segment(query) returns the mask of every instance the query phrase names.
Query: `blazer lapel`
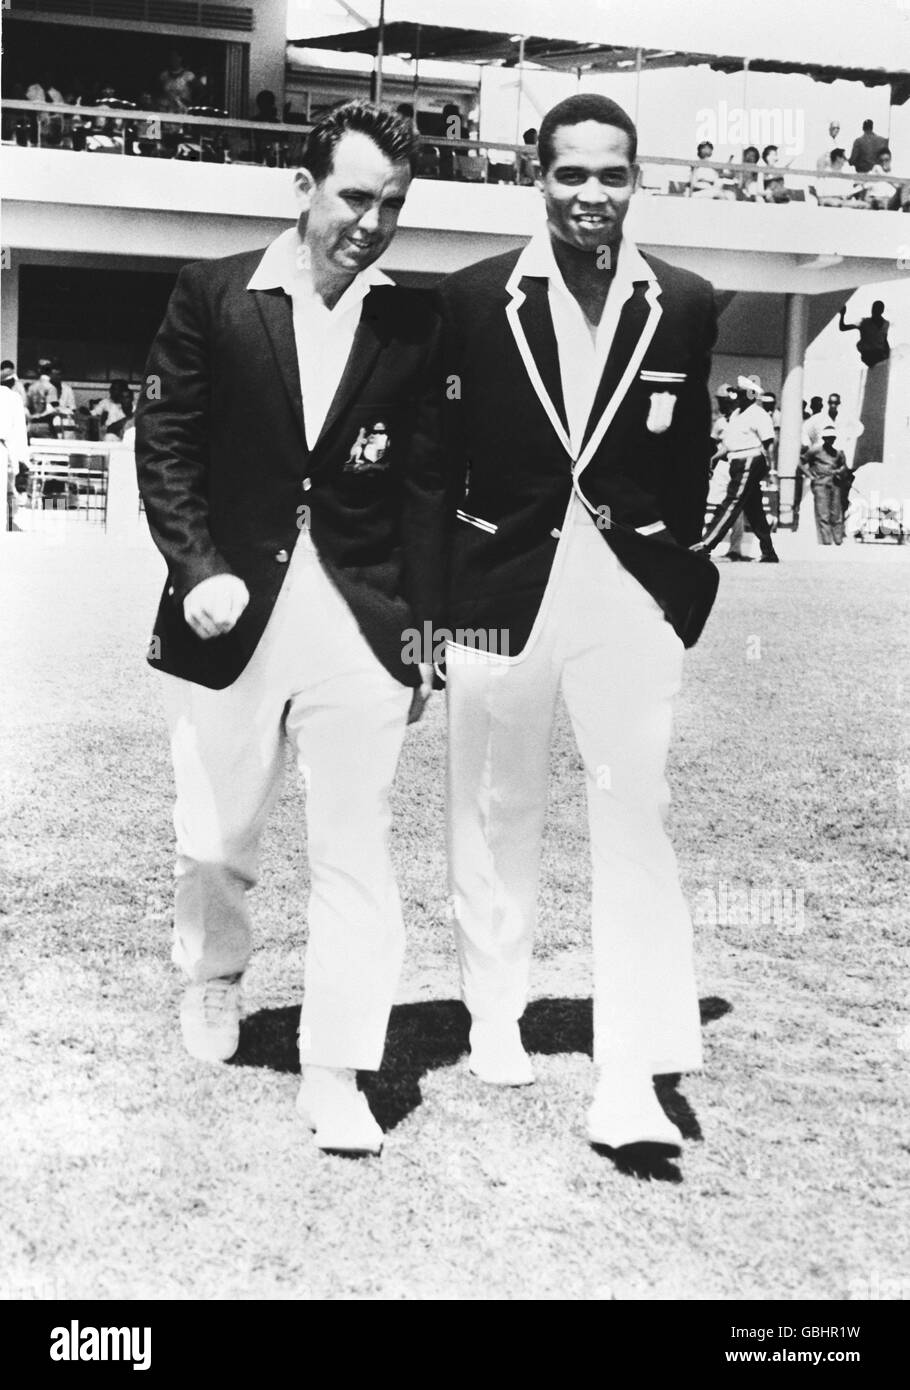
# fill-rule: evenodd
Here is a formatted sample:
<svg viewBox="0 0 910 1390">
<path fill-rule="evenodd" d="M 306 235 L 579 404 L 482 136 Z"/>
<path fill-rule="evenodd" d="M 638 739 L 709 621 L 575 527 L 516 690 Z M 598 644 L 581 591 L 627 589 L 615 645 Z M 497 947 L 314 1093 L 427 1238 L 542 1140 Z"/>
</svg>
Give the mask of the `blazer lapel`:
<svg viewBox="0 0 910 1390">
<path fill-rule="evenodd" d="M 636 281 L 631 294 L 622 307 L 602 377 L 597 389 L 577 465 L 576 478 L 580 475 L 600 445 L 637 372 L 656 330 L 662 311 L 659 301 L 660 289 L 659 281 Z"/>
<path fill-rule="evenodd" d="M 361 316 L 355 334 L 350 354 L 315 447 L 321 446 L 338 421 L 342 418 L 359 395 L 361 387 L 373 369 L 378 356 L 389 337 L 389 311 L 392 307 L 391 296 L 382 292 L 393 287 L 376 286 L 364 298 Z"/>
<path fill-rule="evenodd" d="M 304 450 L 307 450 L 304 422 L 302 395 L 293 322 L 292 303 L 290 297 L 281 289 L 252 291 L 260 315 L 273 351 L 279 376 L 285 388 L 300 435 Z"/>
<path fill-rule="evenodd" d="M 547 281 L 542 277 L 523 276 L 518 280 L 512 277 L 505 288 L 510 297 L 506 309 L 506 315 L 531 384 L 550 422 L 567 453 L 572 455 L 563 396 L 557 344 L 548 302 Z"/>
</svg>

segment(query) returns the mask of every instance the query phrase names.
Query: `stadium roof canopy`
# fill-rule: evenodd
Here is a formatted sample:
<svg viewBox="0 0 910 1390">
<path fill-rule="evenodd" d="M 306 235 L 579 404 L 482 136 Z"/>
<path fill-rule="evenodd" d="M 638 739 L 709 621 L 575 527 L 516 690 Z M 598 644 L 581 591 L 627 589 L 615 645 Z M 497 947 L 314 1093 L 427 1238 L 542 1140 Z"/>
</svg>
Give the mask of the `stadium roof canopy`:
<svg viewBox="0 0 910 1390">
<path fill-rule="evenodd" d="M 910 0 L 826 0 L 824 5 L 797 4 L 790 0 L 701 0 L 698 5 L 684 5 L 678 0 L 456 0 L 385 0 L 384 54 L 447 61 L 515 65 L 519 60 L 520 38 L 524 38 L 524 62 L 558 70 L 604 72 L 634 68 L 641 48 L 643 69 L 704 63 L 719 71 L 739 71 L 748 59 L 749 70 L 807 74 L 818 81 L 855 80 L 869 86 L 890 85 L 892 104 L 902 104 L 910 95 Z M 372 0 L 291 0 L 288 16 L 288 41 L 308 47 L 373 54 L 377 49 L 380 3 Z"/>
</svg>

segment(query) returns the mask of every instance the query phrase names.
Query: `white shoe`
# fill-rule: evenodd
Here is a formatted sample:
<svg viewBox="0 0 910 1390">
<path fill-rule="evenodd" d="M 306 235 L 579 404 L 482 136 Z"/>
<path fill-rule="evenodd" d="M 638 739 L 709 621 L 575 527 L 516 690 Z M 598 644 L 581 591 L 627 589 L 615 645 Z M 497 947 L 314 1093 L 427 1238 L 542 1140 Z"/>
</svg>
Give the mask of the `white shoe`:
<svg viewBox="0 0 910 1390">
<path fill-rule="evenodd" d="M 215 1062 L 228 1060 L 236 1052 L 239 1042 L 239 1026 L 241 1014 L 240 973 L 225 977 L 219 977 L 187 986 L 180 1007 L 180 1020 L 183 1039 L 188 1052 L 199 1060 Z"/>
<path fill-rule="evenodd" d="M 380 1154 L 385 1135 L 371 1113 L 365 1094 L 358 1090 L 355 1070 L 319 1067 L 306 1065 L 296 1104 L 301 1118 L 315 1134 L 315 1142 L 320 1149 L 345 1153 Z"/>
<path fill-rule="evenodd" d="M 518 1023 L 512 1021 L 505 1023 L 473 1020 L 469 1037 L 470 1046 L 469 1067 L 470 1071 L 488 1084 L 506 1086 L 519 1086 L 531 1084 L 535 1081 L 535 1074 L 529 1057 L 522 1044 Z"/>
<path fill-rule="evenodd" d="M 655 1093 L 651 1076 L 635 1071 L 606 1068 L 601 1071 L 587 1118 L 587 1129 L 589 1142 L 615 1149 L 631 1144 L 650 1143 L 682 1147 L 682 1135 L 678 1128 L 666 1115 Z"/>
</svg>

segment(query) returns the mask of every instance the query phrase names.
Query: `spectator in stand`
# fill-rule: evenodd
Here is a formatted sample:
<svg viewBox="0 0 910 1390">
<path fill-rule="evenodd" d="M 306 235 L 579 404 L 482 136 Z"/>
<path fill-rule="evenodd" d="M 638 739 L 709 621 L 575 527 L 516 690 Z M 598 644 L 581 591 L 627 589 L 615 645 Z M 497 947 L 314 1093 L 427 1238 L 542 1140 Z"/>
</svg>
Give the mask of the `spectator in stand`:
<svg viewBox="0 0 910 1390">
<path fill-rule="evenodd" d="M 830 152 L 831 171 L 829 175 L 818 179 L 815 186 L 819 206 L 825 206 L 857 209 L 863 205 L 861 200 L 864 190 L 856 184 L 833 176 L 846 171 L 846 155 L 843 148 L 835 148 Z"/>
<path fill-rule="evenodd" d="M 849 163 L 857 173 L 870 173 L 879 161 L 883 151 L 888 148 L 888 139 L 874 132 L 873 122 L 870 118 L 863 122 L 862 135 L 856 138 L 853 144 L 850 156 Z"/>
<path fill-rule="evenodd" d="M 0 364 L 0 383 L 14 392 L 22 400 L 23 407 L 27 409 L 27 389 L 17 376 L 14 362 L 10 359 L 5 359 Z"/>
<path fill-rule="evenodd" d="M 857 349 L 864 364 L 870 369 L 890 356 L 890 346 L 888 340 L 889 321 L 884 317 L 884 301 L 876 300 L 872 306 L 871 315 L 861 318 L 858 324 L 849 324 L 845 322 L 846 305 L 842 306 L 839 312 L 839 328 L 841 332 L 855 331 L 859 333 Z"/>
<path fill-rule="evenodd" d="M 263 89 L 255 97 L 256 112 L 255 119 L 260 122 L 279 123 L 279 117 L 274 91 Z"/>
<path fill-rule="evenodd" d="M 837 147 L 837 139 L 841 128 L 839 120 L 835 118 L 829 122 L 828 131 L 829 139 L 827 148 L 819 156 L 816 162 L 816 168 L 819 173 L 826 173 L 830 171 L 831 165 L 831 150 Z"/>
<path fill-rule="evenodd" d="M 884 210 L 889 208 L 897 191 L 897 186 L 883 177 L 879 182 L 865 186 L 866 204 L 871 210 Z M 872 170 L 872 174 L 885 176 L 891 174 L 891 149 L 884 149 L 881 154 L 878 162 Z"/>
<path fill-rule="evenodd" d="M 182 54 L 177 50 L 170 50 L 168 57 L 168 67 L 159 74 L 158 83 L 163 102 L 162 110 L 178 113 L 186 112 L 193 103 L 192 98 L 195 74 L 184 67 Z"/>
<path fill-rule="evenodd" d="M 718 198 L 722 196 L 718 171 L 707 162 L 713 160 L 714 146 L 710 141 L 704 141 L 697 146 L 697 158 L 700 162 L 691 168 L 690 175 L 689 195 L 693 197 L 710 198 Z"/>
<path fill-rule="evenodd" d="M 740 163 L 756 167 L 754 170 L 743 171 L 740 175 L 739 188 L 740 198 L 753 201 L 761 200 L 763 192 L 761 174 L 757 168 L 760 157 L 758 148 L 754 146 L 748 146 L 743 151 Z"/>
<path fill-rule="evenodd" d="M 57 393 L 57 410 L 64 419 L 62 423 L 72 425 L 74 421 L 76 412 L 76 400 L 72 387 L 63 381 L 62 374 L 62 364 L 60 359 L 54 359 L 50 371 L 50 380 Z"/>
<path fill-rule="evenodd" d="M 3 523 L 5 529 L 16 531 L 20 529 L 15 522 L 17 503 L 16 478 L 24 471 L 27 477 L 29 460 L 28 435 L 26 409 L 15 389 L 15 373 L 10 374 L 8 366 L 5 362 L 0 370 L 0 468 L 6 476 L 6 516 Z"/>
<path fill-rule="evenodd" d="M 535 184 L 536 175 L 536 155 L 521 154 L 519 165 L 519 183 L 526 186 Z M 536 128 L 529 128 L 523 132 L 522 139 L 525 145 L 532 148 L 536 151 L 538 132 Z"/>
<path fill-rule="evenodd" d="M 30 425 L 30 435 L 36 437 L 50 437 L 52 432 L 52 422 L 57 406 L 57 392 L 51 379 L 52 363 L 50 359 L 39 359 L 36 379 L 27 389 L 27 407 Z"/>
<path fill-rule="evenodd" d="M 132 392 L 127 381 L 122 379 L 113 379 L 110 384 L 108 396 L 97 402 L 91 409 L 92 417 L 100 419 L 104 440 L 121 440 L 127 421 L 133 416 L 133 401 Z"/>
<path fill-rule="evenodd" d="M 31 102 L 46 102 L 56 104 L 64 104 L 64 97 L 56 85 L 55 76 L 50 70 L 45 70 L 41 75 L 40 80 L 32 83 L 26 88 L 25 99 Z"/>
</svg>

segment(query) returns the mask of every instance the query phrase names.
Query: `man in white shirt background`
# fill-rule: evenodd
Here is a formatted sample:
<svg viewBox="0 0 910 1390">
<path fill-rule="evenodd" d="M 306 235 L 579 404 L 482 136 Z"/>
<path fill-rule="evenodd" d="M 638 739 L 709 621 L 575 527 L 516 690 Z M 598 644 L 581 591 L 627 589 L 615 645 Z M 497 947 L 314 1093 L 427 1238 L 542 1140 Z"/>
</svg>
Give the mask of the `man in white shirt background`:
<svg viewBox="0 0 910 1390">
<path fill-rule="evenodd" d="M 768 473 L 774 461 L 775 431 L 773 417 L 761 406 L 762 386 L 757 375 L 737 377 L 737 405 L 726 426 L 723 439 L 716 452 L 729 462 L 729 482 L 726 495 L 697 548 L 710 553 L 730 530 L 739 516 L 744 515 L 759 541 L 762 563 L 778 563 L 779 559 L 773 545 L 771 530 L 762 500 L 761 481 Z"/>
</svg>

